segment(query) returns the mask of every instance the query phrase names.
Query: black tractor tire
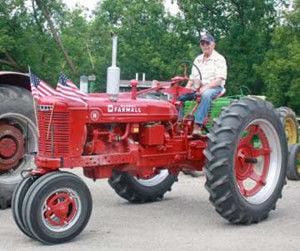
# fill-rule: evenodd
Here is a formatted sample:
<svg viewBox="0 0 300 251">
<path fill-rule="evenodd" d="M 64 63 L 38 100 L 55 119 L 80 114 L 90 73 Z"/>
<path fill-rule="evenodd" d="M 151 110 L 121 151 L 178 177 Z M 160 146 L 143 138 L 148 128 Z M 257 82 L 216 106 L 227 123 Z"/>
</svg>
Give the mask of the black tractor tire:
<svg viewBox="0 0 300 251">
<path fill-rule="evenodd" d="M 19 215 L 20 219 L 20 222 L 16 222 L 17 225 L 23 233 L 24 233 L 28 236 L 34 239 L 36 239 L 36 238 L 33 233 L 30 229 L 28 224 L 26 220 L 25 221 L 26 213 L 26 204 L 28 200 L 28 199 L 32 192 L 37 186 L 39 184 L 45 180 L 49 179 L 54 177 L 55 179 L 57 177 L 62 173 L 58 171 L 54 171 L 56 172 L 52 172 L 42 175 L 37 182 L 35 182 L 29 186 L 28 190 L 26 192 L 24 197 L 19 197 L 19 200 L 22 200 L 17 202 L 12 200 L 12 203 L 14 203 L 13 208 L 16 208 L 15 203 L 20 204 L 22 204 L 21 210 L 20 208 L 21 214 Z M 21 224 L 17 224 L 21 222 L 23 223 Z"/>
<path fill-rule="evenodd" d="M 4 168 L 4 162 L 8 160 L 0 154 L 0 209 L 4 209 L 10 206 L 13 192 L 16 186 L 22 179 L 21 175 L 22 171 L 34 168 L 33 159 L 35 155 L 31 154 L 37 151 L 38 134 L 37 130 L 32 98 L 31 93 L 25 89 L 8 85 L 0 85 L 0 124 L 1 126 L 5 125 L 15 129 L 19 132 L 18 136 L 23 135 L 25 154 L 23 154 L 19 157 L 17 162 L 9 169 Z M 4 129 L 0 133 L 0 141 L 9 136 L 5 134 Z M 13 154 L 11 158 L 15 158 Z"/>
<path fill-rule="evenodd" d="M 13 217 L 17 225 L 22 232 L 29 237 L 34 238 L 28 231 L 24 225 L 24 221 L 22 215 L 22 209 L 23 203 L 25 196 L 29 189 L 36 180 L 39 177 L 29 175 L 20 182 L 15 189 L 12 198 L 12 209 Z"/>
<path fill-rule="evenodd" d="M 287 135 L 288 145 L 289 145 L 298 143 L 299 139 L 299 132 L 298 130 L 299 126 L 296 115 L 294 111 L 288 107 L 280 107 L 276 109 L 278 112 L 281 120 L 284 125 L 285 129 L 286 137 Z"/>
<path fill-rule="evenodd" d="M 287 178 L 290 180 L 300 180 L 300 144 L 293 144 L 289 146 L 288 166 L 287 169 Z"/>
<path fill-rule="evenodd" d="M 45 244 L 55 244 L 67 242 L 74 238 L 81 233 L 86 226 L 90 218 L 92 210 L 92 199 L 91 194 L 86 184 L 77 176 L 71 173 L 59 171 L 44 175 L 34 182 L 27 192 L 23 202 L 22 211 L 22 216 L 26 230 L 26 231 L 36 239 Z"/>
<path fill-rule="evenodd" d="M 171 188 L 175 181 L 177 181 L 177 177 L 169 173 L 166 169 L 160 171 L 160 173 L 149 179 L 137 179 L 129 174 L 131 173 L 114 170 L 111 176 L 108 181 L 110 185 L 115 191 L 119 196 L 133 203 L 138 203 L 153 202 L 162 199 L 164 195 L 167 191 L 171 191 Z"/>
<path fill-rule="evenodd" d="M 272 104 L 255 97 L 246 97 L 231 103 L 231 105 L 223 110 L 219 118 L 214 120 L 214 124 L 209 134 L 209 139 L 208 148 L 204 151 L 206 158 L 205 170 L 206 176 L 206 187 L 210 195 L 209 198 L 218 213 L 230 222 L 238 224 L 247 224 L 256 223 L 268 217 L 269 212 L 275 208 L 277 200 L 282 197 L 282 190 L 285 183 L 286 185 L 287 151 L 287 142 L 283 126 Z M 253 140 L 258 134 L 261 143 L 260 147 L 252 145 L 255 140 Z M 248 189 L 245 181 L 249 182 L 248 176 L 253 187 Z M 261 174 L 257 174 L 256 168 L 262 168 Z"/>
</svg>

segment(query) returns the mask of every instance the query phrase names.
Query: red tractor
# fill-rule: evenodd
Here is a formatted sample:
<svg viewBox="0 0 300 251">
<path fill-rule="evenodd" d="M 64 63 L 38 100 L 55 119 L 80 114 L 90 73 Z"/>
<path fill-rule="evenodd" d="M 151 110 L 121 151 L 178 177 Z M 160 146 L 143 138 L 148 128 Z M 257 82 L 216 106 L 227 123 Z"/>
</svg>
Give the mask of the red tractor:
<svg viewBox="0 0 300 251">
<path fill-rule="evenodd" d="M 105 94 L 92 94 L 85 100 L 86 104 L 57 96 L 40 98 L 37 105 L 39 134 L 38 151 L 35 161 L 37 169 L 31 172 L 20 184 L 15 191 L 12 202 L 14 218 L 20 229 L 28 236 L 48 244 L 65 242 L 77 236 L 87 224 L 92 210 L 92 199 L 88 188 L 80 178 L 73 174 L 59 169 L 82 167 L 84 175 L 93 179 L 108 178 L 109 184 L 119 196 L 133 203 L 141 203 L 161 200 L 166 192 L 170 190 L 181 170 L 205 170 L 206 180 L 206 188 L 210 194 L 209 198 L 218 213 L 232 223 L 247 224 L 256 223 L 266 218 L 280 197 L 285 182 L 287 159 L 287 142 L 283 126 L 272 104 L 256 97 L 246 97 L 234 101 L 222 111 L 219 117 L 215 119 L 207 136 L 193 136 L 193 116 L 185 117 L 180 128 L 177 127 L 177 95 L 190 91 L 178 85 L 179 81 L 186 81 L 187 77 L 174 77 L 170 83 L 170 87 L 165 89 L 159 84 L 149 90 L 162 91 L 173 94 L 173 100 L 169 101 L 142 99 L 138 95 L 149 91 L 137 91 L 137 81 L 131 81 L 132 92 L 112 96 Z"/>
</svg>

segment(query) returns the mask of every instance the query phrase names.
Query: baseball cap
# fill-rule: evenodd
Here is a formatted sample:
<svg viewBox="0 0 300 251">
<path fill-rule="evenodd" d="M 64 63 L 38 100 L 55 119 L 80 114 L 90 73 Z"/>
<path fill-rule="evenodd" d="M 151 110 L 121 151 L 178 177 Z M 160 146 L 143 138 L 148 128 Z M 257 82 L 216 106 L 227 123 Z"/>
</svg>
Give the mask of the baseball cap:
<svg viewBox="0 0 300 251">
<path fill-rule="evenodd" d="M 215 42 L 215 41 L 214 37 L 210 34 L 206 34 L 202 36 L 200 42 L 202 41 Z"/>
</svg>

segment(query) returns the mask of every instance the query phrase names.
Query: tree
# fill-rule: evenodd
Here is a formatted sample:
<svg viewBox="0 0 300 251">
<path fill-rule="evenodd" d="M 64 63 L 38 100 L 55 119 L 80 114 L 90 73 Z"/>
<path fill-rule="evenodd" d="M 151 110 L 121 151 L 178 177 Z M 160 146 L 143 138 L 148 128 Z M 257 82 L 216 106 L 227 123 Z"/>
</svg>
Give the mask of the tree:
<svg viewBox="0 0 300 251">
<path fill-rule="evenodd" d="M 165 80 L 171 77 L 177 61 L 186 58 L 188 52 L 189 44 L 185 42 L 174 23 L 178 20 L 167 15 L 165 12 L 162 0 L 137 0 L 131 1 L 127 0 L 113 1 L 105 0 L 98 8 L 96 15 L 95 23 L 93 24 L 94 36 L 93 41 L 98 41 L 102 47 L 97 49 L 99 55 L 111 55 L 111 50 L 110 33 L 115 33 L 119 36 L 118 59 L 118 64 L 121 69 L 121 78 L 126 79 L 130 79 L 134 78 L 136 72 L 145 72 L 148 79 L 154 79 Z"/>
<path fill-rule="evenodd" d="M 18 62 L 14 57 L 13 53 L 13 49 L 15 46 L 16 38 L 14 37 L 14 33 L 19 27 L 20 22 L 18 18 L 22 19 L 26 18 L 22 10 L 22 3 L 16 3 L 13 1 L 8 1 L 0 4 L 0 24 L 1 22 L 0 31 L 0 64 L 6 66 L 18 69 L 20 71 L 26 71 L 26 67 Z M 15 14 L 11 14 L 13 10 L 15 10 Z"/>
<path fill-rule="evenodd" d="M 300 113 L 300 67 L 299 69 L 300 61 L 300 1 L 296 1 L 296 7 L 295 11 L 287 15 L 285 25 L 279 26 L 277 27 L 272 35 L 271 47 L 267 53 L 263 64 L 256 69 L 261 75 L 266 84 L 265 93 L 275 105 L 280 106 L 285 105 L 289 106 L 298 113 Z"/>
<path fill-rule="evenodd" d="M 48 82 L 55 83 L 58 74 L 56 69 L 62 65 L 62 53 L 57 48 L 57 46 L 50 33 L 46 31 L 42 22 L 42 18 L 33 11 L 30 6 L 25 5 L 25 1 L 21 0 L 10 0 L 6 1 L 2 1 L 0 5 L 1 10 L 0 13 L 1 30 L 0 37 L 0 70 L 10 70 L 28 72 L 27 66 L 30 65 L 32 70 Z M 12 64 L 13 60 L 16 64 Z"/>
<path fill-rule="evenodd" d="M 255 70 L 255 66 L 262 63 L 266 52 L 269 47 L 270 35 L 276 23 L 275 1 L 247 0 L 220 0 L 216 1 L 212 0 L 178 0 L 179 6 L 183 12 L 186 22 L 190 25 L 191 33 L 195 36 L 199 37 L 201 32 L 211 32 L 217 39 L 217 49 L 226 57 L 228 65 L 228 70 L 227 91 L 232 94 L 239 92 L 239 88 L 242 84 L 251 88 L 254 93 L 260 93 L 262 89 L 263 83 L 259 76 Z"/>
<path fill-rule="evenodd" d="M 64 55 L 71 69 L 74 74 L 78 75 L 78 73 L 72 59 L 70 57 L 66 49 L 65 48 L 63 43 L 62 40 L 61 40 L 57 30 L 54 25 L 53 21 L 52 21 L 46 6 L 41 0 L 35 0 L 43 15 L 47 21 L 48 24 L 50 28 L 52 34 L 54 38 L 63 52 Z"/>
<path fill-rule="evenodd" d="M 59 49 L 58 45 L 51 32 L 49 31 L 45 17 L 36 4 L 36 0 L 31 0 L 31 5 L 25 4 L 25 0 L 10 0 L 6 1 L 2 1 L 0 5 L 0 70 L 10 70 L 28 72 L 27 66 L 30 65 L 31 69 L 42 78 L 54 86 L 58 78 L 59 71 L 61 71 L 66 61 L 63 51 Z M 62 36 L 62 29 L 67 32 L 71 29 L 76 32 L 78 23 L 69 22 L 73 16 L 80 16 L 67 10 L 66 6 L 60 1 L 43 1 L 44 6 L 51 15 L 51 20 L 56 30 L 58 35 L 67 41 L 67 49 L 72 44 L 68 41 L 78 42 L 78 34 L 74 32 L 68 32 L 68 37 Z M 71 56 L 71 61 L 81 62 L 80 58 L 82 51 L 79 47 Z M 78 77 L 78 75 L 72 73 L 71 67 L 65 67 L 67 72 L 73 77 Z M 89 22 L 82 18 L 87 26 Z"/>
</svg>

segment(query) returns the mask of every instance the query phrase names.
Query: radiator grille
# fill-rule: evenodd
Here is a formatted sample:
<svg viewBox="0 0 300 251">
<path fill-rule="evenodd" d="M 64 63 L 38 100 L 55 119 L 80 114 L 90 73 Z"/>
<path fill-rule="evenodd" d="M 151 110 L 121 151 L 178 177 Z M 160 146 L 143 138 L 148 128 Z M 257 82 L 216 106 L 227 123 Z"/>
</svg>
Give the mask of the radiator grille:
<svg viewBox="0 0 300 251">
<path fill-rule="evenodd" d="M 70 117 L 68 112 L 54 112 L 51 116 L 51 111 L 39 111 L 39 116 L 38 120 L 40 137 L 39 135 L 39 154 L 49 156 L 61 157 L 68 155 L 70 146 L 70 126 L 69 119 Z M 50 121 L 51 123 L 49 127 Z"/>
</svg>

